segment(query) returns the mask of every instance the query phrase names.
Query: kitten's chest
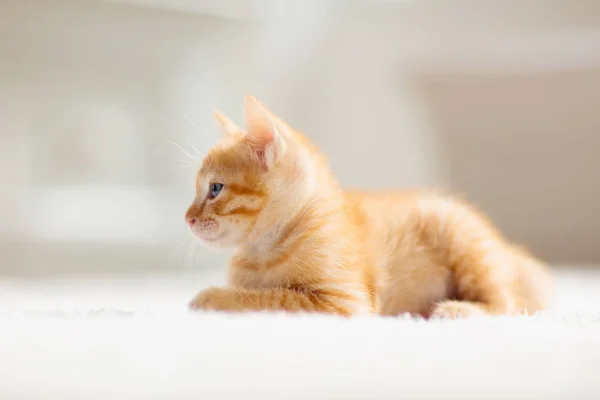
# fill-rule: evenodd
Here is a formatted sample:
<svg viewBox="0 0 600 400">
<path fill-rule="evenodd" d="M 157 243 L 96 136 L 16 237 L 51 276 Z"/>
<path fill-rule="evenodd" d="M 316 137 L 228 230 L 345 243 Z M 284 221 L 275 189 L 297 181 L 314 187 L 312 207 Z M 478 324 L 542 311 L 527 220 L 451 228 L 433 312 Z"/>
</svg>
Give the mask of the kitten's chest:
<svg viewBox="0 0 600 400">
<path fill-rule="evenodd" d="M 248 289 L 255 289 L 277 287 L 287 286 L 290 282 L 289 273 L 284 267 L 275 267 L 267 270 L 246 268 L 234 266 L 230 266 L 228 280 L 230 285 L 241 287 Z"/>
</svg>

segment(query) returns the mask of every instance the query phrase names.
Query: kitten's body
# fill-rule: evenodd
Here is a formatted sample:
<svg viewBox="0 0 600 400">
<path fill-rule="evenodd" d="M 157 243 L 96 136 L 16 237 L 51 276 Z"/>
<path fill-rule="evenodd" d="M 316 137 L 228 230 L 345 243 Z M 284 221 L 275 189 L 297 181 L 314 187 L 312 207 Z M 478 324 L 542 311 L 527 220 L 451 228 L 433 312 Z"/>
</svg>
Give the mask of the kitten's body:
<svg viewBox="0 0 600 400">
<path fill-rule="evenodd" d="M 511 314 L 527 310 L 531 312 L 543 309 L 547 304 L 551 284 L 543 266 L 530 256 L 508 243 L 483 216 L 466 203 L 439 194 L 418 192 L 377 192 L 343 191 L 338 185 L 322 157 L 306 138 L 286 125 L 255 100 L 247 99 L 247 133 L 241 134 L 241 129 L 219 114 L 218 118 L 229 137 L 208 154 L 198 175 L 197 195 L 186 216 L 193 231 L 207 241 L 225 246 L 236 246 L 237 250 L 230 263 L 228 287 L 206 289 L 191 302 L 193 308 L 233 311 L 251 311 L 266 310 L 323 312 L 347 315 L 379 313 L 392 316 L 405 312 L 454 318 L 479 314 Z M 223 184 L 223 192 L 212 198 L 208 194 L 210 185 L 217 181 Z"/>
<path fill-rule="evenodd" d="M 377 249 L 376 262 L 378 274 L 378 310 L 381 314 L 393 315 L 403 311 L 427 315 L 433 312 L 444 317 L 462 313 L 469 314 L 485 312 L 495 314 L 509 314 L 526 310 L 530 312 L 541 310 L 548 302 L 550 283 L 542 265 L 530 256 L 507 242 L 482 215 L 465 202 L 441 194 L 413 191 L 415 192 L 373 193 L 351 192 L 347 196 L 357 213 L 364 215 L 365 223 L 363 228 L 370 247 Z M 468 301 L 473 303 L 456 302 L 449 299 Z"/>
</svg>

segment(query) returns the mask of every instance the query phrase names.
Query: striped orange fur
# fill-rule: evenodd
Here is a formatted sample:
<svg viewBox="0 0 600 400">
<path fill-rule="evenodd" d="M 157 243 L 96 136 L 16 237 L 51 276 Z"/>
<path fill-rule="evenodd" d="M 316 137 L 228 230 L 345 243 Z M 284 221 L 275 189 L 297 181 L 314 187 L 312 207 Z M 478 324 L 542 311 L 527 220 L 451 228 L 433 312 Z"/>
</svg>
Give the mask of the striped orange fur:
<svg viewBox="0 0 600 400">
<path fill-rule="evenodd" d="M 360 314 L 394 315 L 406 313 L 453 318 L 482 314 L 503 315 L 543 310 L 549 302 L 552 291 L 551 279 L 544 265 L 506 240 L 487 218 L 467 203 L 441 194 L 415 191 L 369 192 L 341 190 L 324 158 L 305 136 L 290 127 L 254 98 L 246 97 L 246 130 L 242 129 L 222 114 L 215 113 L 225 137 L 210 150 L 197 174 L 196 195 L 185 216 L 190 228 L 206 245 L 217 247 L 235 247 L 236 251 L 230 262 L 228 286 L 204 289 L 190 303 L 190 308 L 226 311 L 259 311 L 320 312 L 348 316 Z"/>
</svg>

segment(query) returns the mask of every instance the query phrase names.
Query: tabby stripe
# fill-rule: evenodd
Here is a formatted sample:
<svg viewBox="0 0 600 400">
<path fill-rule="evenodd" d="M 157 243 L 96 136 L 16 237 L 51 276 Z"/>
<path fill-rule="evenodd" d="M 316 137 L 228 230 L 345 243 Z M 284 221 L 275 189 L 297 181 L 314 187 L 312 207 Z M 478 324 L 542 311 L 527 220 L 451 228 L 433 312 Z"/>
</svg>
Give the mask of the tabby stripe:
<svg viewBox="0 0 600 400">
<path fill-rule="evenodd" d="M 262 207 L 261 209 L 250 209 L 243 206 L 241 206 L 228 211 L 222 212 L 216 212 L 217 215 L 222 216 L 244 215 L 245 216 L 254 216 L 258 214 L 262 211 Z"/>
<path fill-rule="evenodd" d="M 264 197 L 266 195 L 263 190 L 246 187 L 240 185 L 234 184 L 229 184 L 225 187 L 233 193 L 239 195 L 248 195 L 260 197 Z"/>
</svg>

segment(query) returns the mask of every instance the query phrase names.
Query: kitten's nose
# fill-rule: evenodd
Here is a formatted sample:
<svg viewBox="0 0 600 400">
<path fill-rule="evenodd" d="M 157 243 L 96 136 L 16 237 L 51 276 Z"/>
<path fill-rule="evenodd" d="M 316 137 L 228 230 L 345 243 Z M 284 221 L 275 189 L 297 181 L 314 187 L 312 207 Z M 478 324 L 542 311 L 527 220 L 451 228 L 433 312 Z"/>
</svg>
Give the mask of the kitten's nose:
<svg viewBox="0 0 600 400">
<path fill-rule="evenodd" d="M 199 219 L 198 217 L 201 210 L 196 203 L 197 202 L 193 202 L 189 207 L 186 212 L 184 217 L 187 224 L 191 227 L 198 224 L 199 223 Z"/>
<path fill-rule="evenodd" d="M 195 217 L 186 217 L 186 221 L 190 227 L 196 224 L 197 222 L 197 218 Z"/>
</svg>

